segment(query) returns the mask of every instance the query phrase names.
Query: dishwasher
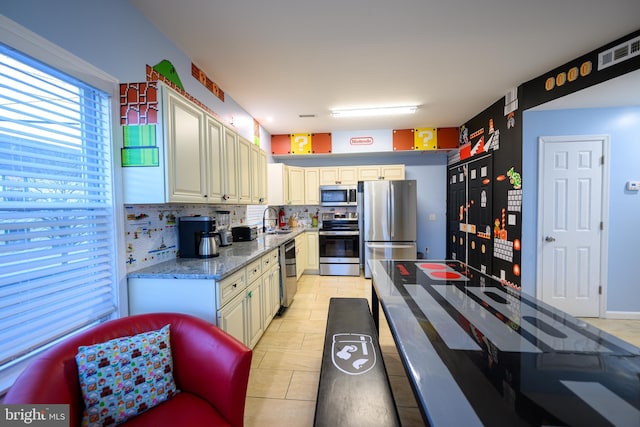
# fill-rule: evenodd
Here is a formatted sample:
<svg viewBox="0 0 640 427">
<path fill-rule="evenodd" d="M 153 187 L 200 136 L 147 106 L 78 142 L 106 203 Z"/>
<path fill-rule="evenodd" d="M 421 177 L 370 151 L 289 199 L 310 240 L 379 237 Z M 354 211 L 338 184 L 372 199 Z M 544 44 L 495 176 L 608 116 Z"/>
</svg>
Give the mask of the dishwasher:
<svg viewBox="0 0 640 427">
<path fill-rule="evenodd" d="M 296 253 L 295 240 L 286 241 L 279 249 L 279 255 L 281 275 L 281 287 L 280 285 L 281 307 L 280 312 L 291 304 L 297 289 L 296 258 Z"/>
</svg>

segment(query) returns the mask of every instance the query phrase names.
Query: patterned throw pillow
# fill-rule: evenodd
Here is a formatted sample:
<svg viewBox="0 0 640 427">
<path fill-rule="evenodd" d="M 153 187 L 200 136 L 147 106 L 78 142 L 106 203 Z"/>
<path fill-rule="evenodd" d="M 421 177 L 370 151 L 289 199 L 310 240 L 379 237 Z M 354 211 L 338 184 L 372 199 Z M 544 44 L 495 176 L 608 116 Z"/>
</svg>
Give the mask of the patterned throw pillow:
<svg viewBox="0 0 640 427">
<path fill-rule="evenodd" d="M 79 347 L 76 357 L 79 373 L 80 384 L 85 405 L 83 426 L 97 427 L 119 424 L 136 415 L 145 411 L 174 396 L 177 392 L 172 373 L 173 369 L 169 337 L 169 324 L 159 330 L 142 333 L 134 336 L 117 338 L 100 344 Z"/>
</svg>

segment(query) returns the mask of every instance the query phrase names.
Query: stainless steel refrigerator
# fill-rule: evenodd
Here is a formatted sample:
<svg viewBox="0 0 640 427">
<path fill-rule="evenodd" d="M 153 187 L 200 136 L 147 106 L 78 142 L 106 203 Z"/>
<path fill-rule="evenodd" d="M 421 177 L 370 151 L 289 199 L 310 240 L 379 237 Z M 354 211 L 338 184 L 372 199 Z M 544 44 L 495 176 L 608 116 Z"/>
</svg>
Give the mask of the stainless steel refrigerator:
<svg viewBox="0 0 640 427">
<path fill-rule="evenodd" d="M 416 180 L 397 180 L 393 181 L 363 181 L 359 183 L 359 193 L 358 209 L 360 226 L 361 254 L 365 277 L 370 278 L 371 273 L 368 263 L 369 259 L 415 259 L 417 255 L 416 246 L 417 226 L 416 222 L 417 212 L 417 185 Z"/>
</svg>

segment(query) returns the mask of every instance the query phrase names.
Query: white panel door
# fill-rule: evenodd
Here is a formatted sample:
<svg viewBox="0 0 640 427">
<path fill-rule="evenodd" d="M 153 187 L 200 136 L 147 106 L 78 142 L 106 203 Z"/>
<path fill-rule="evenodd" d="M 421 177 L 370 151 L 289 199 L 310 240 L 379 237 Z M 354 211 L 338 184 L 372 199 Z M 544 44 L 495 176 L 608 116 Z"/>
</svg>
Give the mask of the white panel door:
<svg viewBox="0 0 640 427">
<path fill-rule="evenodd" d="M 541 137 L 540 142 L 539 230 L 538 295 L 544 301 L 574 316 L 598 317 L 600 312 L 600 302 L 603 208 L 603 163 L 605 148 L 605 137 Z"/>
</svg>

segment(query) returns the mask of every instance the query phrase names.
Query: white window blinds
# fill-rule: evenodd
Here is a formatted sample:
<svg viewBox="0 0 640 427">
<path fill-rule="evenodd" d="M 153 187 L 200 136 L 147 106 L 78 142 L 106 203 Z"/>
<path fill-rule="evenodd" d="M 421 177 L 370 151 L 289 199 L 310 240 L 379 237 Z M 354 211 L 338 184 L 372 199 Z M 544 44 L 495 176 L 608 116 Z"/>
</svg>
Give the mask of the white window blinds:
<svg viewBox="0 0 640 427">
<path fill-rule="evenodd" d="M 32 60 L 0 44 L 0 374 L 14 363 L 55 340 L 83 327 L 106 319 L 115 309 L 115 257 L 113 208 L 112 204 L 110 130 L 110 105 L 108 95 Z"/>
</svg>

